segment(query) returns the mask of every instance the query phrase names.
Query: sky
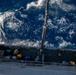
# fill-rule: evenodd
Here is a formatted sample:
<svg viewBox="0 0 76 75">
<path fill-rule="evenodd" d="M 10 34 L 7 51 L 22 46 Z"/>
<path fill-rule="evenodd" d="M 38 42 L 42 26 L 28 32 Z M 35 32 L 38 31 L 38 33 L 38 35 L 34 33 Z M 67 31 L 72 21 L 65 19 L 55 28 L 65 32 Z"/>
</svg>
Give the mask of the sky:
<svg viewBox="0 0 76 75">
<path fill-rule="evenodd" d="M 10 38 L 12 37 L 13 39 L 16 38 L 16 40 L 20 38 L 21 38 L 22 40 L 22 35 L 25 35 L 24 36 L 24 38 L 26 38 L 25 36 L 30 36 L 28 38 L 30 37 L 31 38 L 31 36 L 29 35 L 28 34 L 32 34 L 33 33 L 34 35 L 32 38 L 36 38 L 40 40 L 41 34 L 40 35 L 38 34 L 42 32 L 39 31 L 43 29 L 42 28 L 43 23 L 42 25 L 44 18 L 45 0 L 27 0 L 29 1 L 23 0 L 12 0 L 8 1 L 10 0 L 5 1 L 7 0 L 2 0 L 0 3 L 0 33 L 1 31 L 0 37 L 2 33 L 4 37 L 9 39 Z M 75 27 L 76 19 L 75 21 L 76 15 L 76 1 L 74 0 L 50 0 L 49 5 L 49 17 L 47 27 L 47 31 L 48 29 L 47 34 L 49 36 L 46 36 L 46 40 L 47 40 L 49 40 L 47 43 L 47 41 L 46 41 L 46 45 L 50 40 L 50 39 L 51 38 L 49 38 L 51 33 L 54 32 L 57 34 L 56 36 L 54 35 L 51 36 L 53 38 L 54 36 L 54 39 L 51 39 L 52 40 L 56 39 L 54 40 L 58 41 L 59 39 L 58 45 L 59 43 L 59 47 L 67 46 L 69 45 L 73 45 L 73 43 L 70 43 L 72 42 L 72 38 L 75 39 L 75 33 L 76 35 Z M 67 34 L 65 37 L 61 35 L 61 37 L 59 33 L 66 35 L 64 34 L 68 33 Z M 68 31 L 67 33 L 66 31 L 71 27 L 73 27 L 73 29 Z M 69 42 L 65 40 L 67 39 L 69 38 L 71 39 L 71 42 Z M 21 36 L 20 30 L 21 31 L 23 30 L 23 34 L 22 34 Z M 52 43 L 54 42 L 52 41 L 50 45 L 55 46 Z M 24 29 L 23 25 L 24 25 L 27 27 Z M 27 34 L 24 34 L 25 33 L 24 30 L 26 30 Z M 37 39 L 37 43 L 39 43 L 38 41 Z M 73 42 L 75 43 L 74 39 Z M 22 44 L 24 42 L 23 40 Z M 34 27 L 31 26 L 33 25 Z M 28 42 L 29 38 L 27 41 Z M 39 22 L 39 26 L 38 24 Z M 41 28 L 40 26 L 41 24 Z M 31 30 L 32 28 L 33 30 Z M 30 31 L 34 31 L 32 32 Z M 49 30 L 49 34 L 48 32 Z"/>
</svg>

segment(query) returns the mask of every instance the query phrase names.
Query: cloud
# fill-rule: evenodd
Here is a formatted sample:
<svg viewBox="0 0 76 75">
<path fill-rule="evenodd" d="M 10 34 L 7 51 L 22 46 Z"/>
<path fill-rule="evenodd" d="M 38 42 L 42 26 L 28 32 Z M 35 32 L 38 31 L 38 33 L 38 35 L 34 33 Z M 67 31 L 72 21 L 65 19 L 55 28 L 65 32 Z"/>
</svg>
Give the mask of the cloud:
<svg viewBox="0 0 76 75">
<path fill-rule="evenodd" d="M 6 11 L 8 12 L 0 13 L 0 25 L 3 29 L 4 25 L 5 24 L 3 24 L 6 18 L 14 14 L 14 12 Z"/>
<path fill-rule="evenodd" d="M 66 47 L 72 45 L 71 42 L 67 42 L 67 41 L 63 39 L 64 38 L 60 36 L 56 36 L 55 38 L 58 42 L 58 46 L 59 44 L 58 48 L 61 48 Z"/>
<path fill-rule="evenodd" d="M 35 7 L 38 8 L 42 7 L 43 4 L 45 0 L 37 0 L 39 1 L 28 3 L 27 6 L 26 10 L 27 8 L 27 10 L 31 8 L 31 7 Z"/>
<path fill-rule="evenodd" d="M 56 7 L 52 4 L 54 4 L 59 8 L 60 8 L 65 11 L 67 11 L 67 12 L 72 10 L 76 10 L 76 6 L 72 4 L 67 4 L 63 2 L 65 0 L 50 0 L 50 6 Z"/>
<path fill-rule="evenodd" d="M 65 3 L 60 6 L 64 11 L 67 11 L 76 10 L 76 7 L 74 5 L 66 4 Z"/>
<path fill-rule="evenodd" d="M 0 11 L 0 42 L 4 40 L 2 40 L 3 38 L 6 39 L 5 32 L 3 30 L 4 26 L 4 22 L 6 19 L 7 18 L 11 15 L 15 13 L 11 12 L 8 11 L 8 12 L 1 13 Z"/>
<path fill-rule="evenodd" d="M 76 10 L 76 6 L 72 4 L 68 4 L 64 3 L 64 0 L 50 0 L 49 4 L 50 4 L 51 7 L 54 3 L 56 6 L 56 3 L 58 7 L 65 11 L 67 11 Z M 26 10 L 28 10 L 32 7 L 40 8 L 44 5 L 45 1 L 46 0 L 38 0 L 27 4 L 27 6 Z M 54 5 L 53 7 L 55 7 Z"/>
<path fill-rule="evenodd" d="M 71 43 L 64 40 L 60 43 L 59 44 L 59 48 L 66 47 L 73 44 L 71 44 Z"/>
</svg>

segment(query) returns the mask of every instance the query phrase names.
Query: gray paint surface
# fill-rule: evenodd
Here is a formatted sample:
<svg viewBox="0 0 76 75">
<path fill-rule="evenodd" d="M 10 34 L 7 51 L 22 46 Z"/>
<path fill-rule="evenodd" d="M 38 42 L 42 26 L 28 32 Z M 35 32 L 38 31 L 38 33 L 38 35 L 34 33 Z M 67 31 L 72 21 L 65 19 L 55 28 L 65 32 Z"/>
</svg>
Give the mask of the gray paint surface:
<svg viewBox="0 0 76 75">
<path fill-rule="evenodd" d="M 20 64 L 22 63 L 8 62 L 0 62 L 0 75 L 76 75 L 76 67 L 72 66 L 63 66 L 51 65 L 45 66 L 47 65 L 43 66 L 26 66 L 26 64 L 24 63 Z"/>
</svg>

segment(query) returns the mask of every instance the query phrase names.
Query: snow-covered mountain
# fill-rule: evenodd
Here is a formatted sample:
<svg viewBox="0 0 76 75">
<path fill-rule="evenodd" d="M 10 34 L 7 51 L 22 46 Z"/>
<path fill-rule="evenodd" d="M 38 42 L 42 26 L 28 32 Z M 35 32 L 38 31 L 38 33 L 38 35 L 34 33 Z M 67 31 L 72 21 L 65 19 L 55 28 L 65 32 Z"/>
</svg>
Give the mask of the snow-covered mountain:
<svg viewBox="0 0 76 75">
<path fill-rule="evenodd" d="M 29 1 L 23 0 L 9 0 L 11 1 L 7 0 L 8 1 L 4 0 L 1 0 L 0 5 L 0 43 L 6 44 L 17 45 L 34 46 L 34 47 L 38 46 L 39 47 L 41 42 L 42 30 L 43 25 L 44 21 L 45 7 L 45 1 L 47 0 L 27 0 Z M 71 48 L 76 49 L 76 1 L 74 0 L 50 0 L 49 5 L 49 13 L 47 27 L 45 41 L 45 45 L 46 47 L 55 48 Z"/>
</svg>

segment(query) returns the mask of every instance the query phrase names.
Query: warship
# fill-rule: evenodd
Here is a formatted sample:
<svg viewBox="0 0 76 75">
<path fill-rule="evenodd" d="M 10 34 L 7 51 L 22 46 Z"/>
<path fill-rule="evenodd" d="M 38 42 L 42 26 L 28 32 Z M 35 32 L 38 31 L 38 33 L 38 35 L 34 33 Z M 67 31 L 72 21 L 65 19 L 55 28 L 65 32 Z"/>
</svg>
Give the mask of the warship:
<svg viewBox="0 0 76 75">
<path fill-rule="evenodd" d="M 46 28 L 48 17 L 49 10 L 48 12 L 49 6 L 49 0 L 46 0 L 46 3 L 45 16 L 43 28 L 42 35 L 42 41 L 40 45 L 42 46 L 40 47 L 30 47 L 20 46 L 16 46 L 10 45 L 0 44 L 0 75 L 61 75 L 59 74 L 66 75 L 76 75 L 76 63 L 75 65 L 76 61 L 76 50 L 74 49 L 75 50 L 71 49 L 63 49 L 57 48 L 59 49 L 55 48 L 54 49 L 50 48 L 46 48 L 44 44 L 45 40 L 45 36 L 47 35 L 46 32 Z"/>
</svg>

